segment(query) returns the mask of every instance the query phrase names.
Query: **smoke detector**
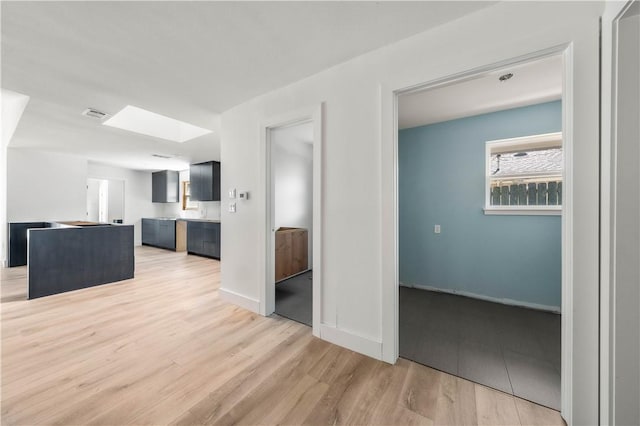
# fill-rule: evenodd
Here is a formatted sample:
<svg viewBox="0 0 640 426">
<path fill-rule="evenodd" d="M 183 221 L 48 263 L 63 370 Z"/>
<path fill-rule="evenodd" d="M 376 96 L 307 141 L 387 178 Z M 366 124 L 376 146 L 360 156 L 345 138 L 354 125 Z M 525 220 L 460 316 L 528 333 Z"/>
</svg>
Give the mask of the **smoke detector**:
<svg viewBox="0 0 640 426">
<path fill-rule="evenodd" d="M 82 112 L 82 115 L 89 117 L 98 119 L 102 120 L 108 116 L 109 115 L 105 113 L 100 111 L 93 108 L 88 108 Z"/>
</svg>

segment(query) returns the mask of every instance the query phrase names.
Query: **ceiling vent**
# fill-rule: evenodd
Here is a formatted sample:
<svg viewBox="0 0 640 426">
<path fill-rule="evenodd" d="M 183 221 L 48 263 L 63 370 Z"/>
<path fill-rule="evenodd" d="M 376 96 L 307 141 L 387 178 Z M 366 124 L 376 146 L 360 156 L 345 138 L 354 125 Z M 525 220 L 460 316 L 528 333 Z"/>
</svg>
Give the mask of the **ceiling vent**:
<svg viewBox="0 0 640 426">
<path fill-rule="evenodd" d="M 109 115 L 105 113 L 92 108 L 88 108 L 82 112 L 82 115 L 102 120 L 108 116 Z"/>
<path fill-rule="evenodd" d="M 166 159 L 172 158 L 173 157 L 165 155 L 157 154 L 152 154 L 153 157 L 161 158 Z"/>
</svg>

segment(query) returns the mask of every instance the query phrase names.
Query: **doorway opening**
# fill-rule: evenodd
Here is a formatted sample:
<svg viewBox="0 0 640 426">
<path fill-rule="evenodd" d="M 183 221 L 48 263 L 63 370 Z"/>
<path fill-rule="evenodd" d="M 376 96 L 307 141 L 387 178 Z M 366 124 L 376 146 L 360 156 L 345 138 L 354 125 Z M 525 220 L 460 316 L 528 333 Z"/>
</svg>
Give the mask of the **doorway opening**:
<svg viewBox="0 0 640 426">
<path fill-rule="evenodd" d="M 275 305 L 275 313 L 312 327 L 312 297 L 313 271 L 312 267 L 313 241 L 313 123 L 309 121 L 282 127 L 272 128 L 270 132 L 272 199 L 274 211 L 275 247 L 274 255 Z"/>
<path fill-rule="evenodd" d="M 87 220 L 92 222 L 107 223 L 123 223 L 124 219 L 124 181 L 116 179 L 87 178 Z"/>
<path fill-rule="evenodd" d="M 321 200 L 322 106 L 298 111 L 264 125 L 263 139 L 266 189 L 265 206 L 266 211 L 265 282 L 261 296 L 260 311 L 264 315 L 278 314 L 312 327 L 313 334 L 319 336 L 321 312 L 322 255 L 321 248 Z"/>
<path fill-rule="evenodd" d="M 563 60 L 559 51 L 467 75 L 463 78 L 400 93 L 398 97 L 397 198 L 398 217 L 399 333 L 399 356 L 557 410 L 561 409 L 562 332 L 565 325 L 561 317 L 563 290 L 563 230 L 566 225 L 562 199 L 566 195 L 565 148 L 563 133 Z"/>
</svg>

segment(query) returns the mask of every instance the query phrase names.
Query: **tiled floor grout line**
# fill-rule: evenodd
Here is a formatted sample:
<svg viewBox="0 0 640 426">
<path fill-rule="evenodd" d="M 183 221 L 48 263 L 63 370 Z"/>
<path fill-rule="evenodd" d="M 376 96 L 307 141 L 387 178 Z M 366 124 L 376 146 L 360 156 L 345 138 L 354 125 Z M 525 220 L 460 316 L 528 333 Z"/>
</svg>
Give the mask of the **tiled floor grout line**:
<svg viewBox="0 0 640 426">
<path fill-rule="evenodd" d="M 462 299 L 462 306 L 451 302 L 460 300 L 460 296 L 435 294 L 432 298 L 427 291 L 406 289 L 401 301 L 401 356 L 419 363 L 498 390 L 529 401 L 547 406 L 555 406 L 555 396 L 548 397 L 558 392 L 553 377 L 547 375 L 546 367 L 551 367 L 550 371 L 556 372 L 553 356 L 556 345 L 547 342 L 537 334 L 534 342 L 528 340 L 530 326 L 552 338 L 556 323 L 529 310 L 519 311 L 524 308 L 506 307 L 482 301 L 471 301 L 467 298 Z M 411 346 L 404 346 L 408 352 L 403 352 L 403 334 L 411 340 Z M 482 325 L 481 318 L 491 318 L 491 324 Z M 432 341 L 432 345 L 415 345 L 420 341 Z M 509 353 L 520 354 L 512 361 Z M 473 357 L 476 349 L 483 358 Z M 437 351 L 428 351 L 427 347 L 437 347 Z M 437 326 L 438 321 L 445 321 L 445 326 Z M 522 395 L 516 394 L 515 387 L 520 388 Z M 458 355 L 454 363 L 450 362 L 453 355 Z M 426 323 L 432 325 L 428 330 L 422 325 Z M 483 367 L 494 368 L 494 374 Z M 510 372 L 510 362 L 515 370 Z M 467 371 L 463 375 L 461 369 Z"/>
</svg>

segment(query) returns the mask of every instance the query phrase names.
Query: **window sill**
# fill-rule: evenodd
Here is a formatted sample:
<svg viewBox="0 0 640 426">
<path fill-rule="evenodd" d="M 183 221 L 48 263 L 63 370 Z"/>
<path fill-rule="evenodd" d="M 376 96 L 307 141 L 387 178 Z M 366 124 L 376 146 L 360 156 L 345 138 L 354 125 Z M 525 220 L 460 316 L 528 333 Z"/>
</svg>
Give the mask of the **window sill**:
<svg viewBox="0 0 640 426">
<path fill-rule="evenodd" d="M 557 216 L 562 214 L 562 206 L 555 206 L 553 207 L 547 207 L 529 208 L 525 207 L 521 208 L 503 207 L 492 207 L 483 209 L 485 215 L 548 215 Z"/>
</svg>

